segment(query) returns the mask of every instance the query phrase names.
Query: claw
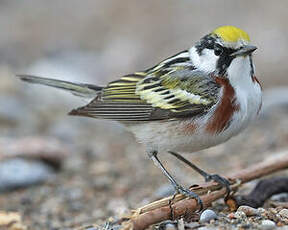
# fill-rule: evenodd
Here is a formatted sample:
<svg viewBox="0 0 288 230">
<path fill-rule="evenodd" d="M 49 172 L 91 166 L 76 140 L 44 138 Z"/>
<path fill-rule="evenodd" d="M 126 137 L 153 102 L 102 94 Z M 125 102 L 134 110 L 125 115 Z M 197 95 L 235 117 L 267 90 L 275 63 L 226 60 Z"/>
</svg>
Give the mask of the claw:
<svg viewBox="0 0 288 230">
<path fill-rule="evenodd" d="M 188 189 L 183 188 L 182 186 L 179 186 L 175 188 L 177 192 L 189 198 L 195 199 L 200 206 L 199 211 L 199 212 L 202 211 L 204 206 L 203 207 L 203 202 L 198 194 L 195 193 Z"/>
<path fill-rule="evenodd" d="M 205 177 L 205 181 L 208 182 L 213 180 L 214 181 L 218 183 L 224 187 L 226 188 L 226 196 L 225 198 L 229 197 L 231 191 L 230 187 L 230 183 L 226 178 L 222 177 L 217 174 L 209 174 Z"/>
</svg>

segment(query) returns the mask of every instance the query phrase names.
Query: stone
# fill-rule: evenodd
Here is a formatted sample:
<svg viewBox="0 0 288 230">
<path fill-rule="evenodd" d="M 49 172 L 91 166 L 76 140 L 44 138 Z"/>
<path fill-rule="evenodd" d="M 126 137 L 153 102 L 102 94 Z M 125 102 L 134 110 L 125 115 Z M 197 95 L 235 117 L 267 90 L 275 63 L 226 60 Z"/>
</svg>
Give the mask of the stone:
<svg viewBox="0 0 288 230">
<path fill-rule="evenodd" d="M 265 213 L 267 211 L 263 208 L 261 207 L 256 210 L 261 214 Z"/>
<path fill-rule="evenodd" d="M 271 230 L 276 228 L 276 226 L 275 222 L 274 222 L 270 220 L 263 220 L 261 223 L 261 229 L 266 230 Z"/>
<path fill-rule="evenodd" d="M 284 218 L 288 219 L 288 209 L 282 209 L 279 213 L 279 215 L 283 218 Z"/>
<path fill-rule="evenodd" d="M 64 144 L 53 138 L 45 138 L 29 136 L 28 137 L 16 138 L 0 137 L 0 159 L 3 160 L 11 158 L 27 158 L 35 160 L 43 161 L 52 166 L 56 168 L 60 167 L 62 162 L 69 152 L 68 147 Z"/>
<path fill-rule="evenodd" d="M 208 209 L 207 209 L 203 211 L 200 217 L 200 218 L 199 222 L 202 223 L 206 223 L 210 222 L 210 221 L 218 218 L 217 214 L 212 210 Z"/>
<path fill-rule="evenodd" d="M 0 211 L 0 228 L 2 229 L 19 230 L 27 230 L 27 226 L 26 226 L 22 223 L 22 219 L 19 213 L 15 212 L 8 212 Z M 9 226 L 9 228 L 6 227 Z"/>
<path fill-rule="evenodd" d="M 232 219 L 236 218 L 234 213 L 230 213 L 226 216 L 230 219 Z"/>
<path fill-rule="evenodd" d="M 244 206 L 240 206 L 237 210 L 237 211 L 241 211 L 245 213 L 246 216 L 255 216 L 260 214 L 258 210 L 249 206 L 243 205 Z"/>
<path fill-rule="evenodd" d="M 18 188 L 27 187 L 36 184 L 41 183 L 51 178 L 53 178 L 54 174 L 53 168 L 46 164 L 40 161 L 32 161 L 27 159 L 17 158 L 11 158 L 0 162 L 0 191 L 10 191 Z"/>
<path fill-rule="evenodd" d="M 236 211 L 234 215 L 234 217 L 237 219 L 239 219 L 243 220 L 247 218 L 246 214 L 242 211 Z"/>
<path fill-rule="evenodd" d="M 170 223 L 169 223 L 165 225 L 165 230 L 177 230 L 176 226 L 174 224 Z"/>
</svg>

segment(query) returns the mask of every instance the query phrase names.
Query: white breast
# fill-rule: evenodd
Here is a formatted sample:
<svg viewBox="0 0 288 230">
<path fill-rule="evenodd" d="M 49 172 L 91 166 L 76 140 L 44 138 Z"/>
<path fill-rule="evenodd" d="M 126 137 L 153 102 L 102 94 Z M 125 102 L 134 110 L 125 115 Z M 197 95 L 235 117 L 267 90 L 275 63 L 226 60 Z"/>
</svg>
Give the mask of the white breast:
<svg viewBox="0 0 288 230">
<path fill-rule="evenodd" d="M 248 125 L 250 121 L 254 120 L 257 116 L 261 106 L 262 102 L 262 92 L 261 87 L 254 76 L 251 77 L 251 65 L 248 57 L 239 57 L 234 59 L 230 66 L 228 70 L 228 75 L 230 79 L 230 82 L 235 91 L 235 95 L 240 106 L 240 110 L 236 113 L 234 118 L 235 122 L 238 122 L 240 127 L 240 131 Z"/>
</svg>

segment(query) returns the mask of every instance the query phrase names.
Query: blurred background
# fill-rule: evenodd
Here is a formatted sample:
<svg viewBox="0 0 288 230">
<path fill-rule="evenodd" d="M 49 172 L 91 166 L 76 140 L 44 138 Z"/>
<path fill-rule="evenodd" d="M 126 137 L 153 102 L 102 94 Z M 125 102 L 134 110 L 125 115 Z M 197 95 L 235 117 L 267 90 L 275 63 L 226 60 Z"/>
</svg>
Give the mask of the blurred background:
<svg viewBox="0 0 288 230">
<path fill-rule="evenodd" d="M 287 62 L 288 54 L 288 2 L 284 0 L 273 1 L 263 0 L 248 1 L 214 0 L 147 0 L 143 1 L 127 0 L 67 0 L 55 1 L 33 0 L 20 1 L 12 0 L 0 0 L 0 191 L 0 211 L 13 212 L 21 217 L 24 226 L 31 226 L 35 229 L 49 229 L 70 228 L 92 223 L 99 223 L 109 216 L 114 216 L 163 196 L 172 191 L 169 184 L 159 170 L 149 161 L 142 146 L 136 142 L 133 136 L 117 123 L 78 117 L 65 116 L 69 111 L 86 103 L 80 99 L 58 90 L 23 83 L 14 77 L 14 73 L 24 73 L 47 77 L 102 85 L 122 75 L 145 69 L 167 57 L 190 47 L 203 36 L 221 25 L 233 25 L 241 28 L 248 32 L 253 42 L 258 48 L 254 56 L 257 75 L 265 90 L 263 110 L 259 119 L 242 134 L 227 143 L 195 154 L 187 155 L 189 159 L 208 171 L 225 174 L 245 167 L 269 156 L 274 152 L 288 147 L 288 67 Z M 163 154 L 159 156 L 181 183 L 188 185 L 202 181 L 199 176 L 168 155 Z"/>
</svg>

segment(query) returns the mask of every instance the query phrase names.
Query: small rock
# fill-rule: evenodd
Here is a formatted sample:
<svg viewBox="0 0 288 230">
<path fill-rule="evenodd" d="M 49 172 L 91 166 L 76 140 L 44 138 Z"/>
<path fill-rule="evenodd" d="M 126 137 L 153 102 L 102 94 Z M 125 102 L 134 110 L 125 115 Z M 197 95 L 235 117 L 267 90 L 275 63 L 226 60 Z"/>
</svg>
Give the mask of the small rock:
<svg viewBox="0 0 288 230">
<path fill-rule="evenodd" d="M 204 227 L 200 227 L 196 229 L 198 230 L 213 230 L 216 228 L 212 227 L 202 226 Z"/>
<path fill-rule="evenodd" d="M 243 205 L 244 206 L 240 206 L 237 210 L 237 211 L 241 211 L 245 213 L 246 216 L 255 216 L 260 214 L 257 209 L 253 208 L 252 207 Z"/>
<path fill-rule="evenodd" d="M 177 229 L 175 225 L 171 223 L 169 223 L 165 225 L 165 230 L 176 230 Z"/>
<path fill-rule="evenodd" d="M 242 230 L 247 229 L 252 229 L 254 228 L 250 228 L 253 226 L 249 223 L 244 223 L 246 222 L 242 223 L 236 227 L 239 227 L 237 228 Z"/>
<path fill-rule="evenodd" d="M 281 194 L 276 194 L 271 197 L 270 199 L 273 201 L 283 202 L 287 202 L 288 200 L 288 194 L 286 193 L 279 193 Z"/>
<path fill-rule="evenodd" d="M 68 147 L 57 140 L 53 138 L 30 137 L 16 138 L 6 138 L 0 137 L 0 160 L 8 158 L 20 157 L 44 161 L 48 164 L 54 167 L 59 169 L 64 158 L 68 155 L 69 151 L 68 152 Z"/>
<path fill-rule="evenodd" d="M 246 219 L 247 216 L 246 215 L 243 211 L 236 211 L 234 215 L 236 219 L 241 219 L 242 220 Z"/>
<path fill-rule="evenodd" d="M 256 210 L 261 214 L 263 214 L 267 211 L 263 208 L 261 207 Z"/>
<path fill-rule="evenodd" d="M 202 225 L 197 222 L 188 222 L 190 223 L 185 222 L 185 229 L 200 229 L 198 228 Z"/>
<path fill-rule="evenodd" d="M 98 230 L 98 228 L 91 226 L 93 227 L 88 226 L 90 227 L 85 227 L 85 230 Z"/>
<path fill-rule="evenodd" d="M 276 226 L 275 222 L 274 222 L 270 220 L 263 220 L 261 223 L 261 229 L 266 230 L 271 230 L 275 228 L 276 228 Z"/>
<path fill-rule="evenodd" d="M 230 219 L 232 219 L 236 218 L 234 213 L 230 213 L 226 216 Z"/>
<path fill-rule="evenodd" d="M 279 213 L 279 215 L 283 218 L 284 218 L 288 219 L 288 209 L 282 209 Z"/>
<path fill-rule="evenodd" d="M 185 226 L 183 218 L 182 218 L 178 220 L 177 223 L 177 229 L 180 230 L 185 230 Z"/>
<path fill-rule="evenodd" d="M 200 223 L 205 223 L 209 222 L 214 219 L 217 219 L 217 215 L 213 210 L 207 209 L 204 211 L 203 211 L 200 217 Z"/>
<path fill-rule="evenodd" d="M 9 229 L 13 230 L 25 230 L 28 228 L 22 224 L 22 219 L 19 213 L 15 212 L 8 212 L 0 211 L 0 228 L 7 229 L 7 226 L 9 226 L 8 230 Z"/>
<path fill-rule="evenodd" d="M 25 159 L 17 158 L 11 158 L 13 159 L 8 159 L 0 163 L 0 191 L 9 191 L 18 188 L 22 187 L 26 187 L 43 182 L 50 178 L 54 177 L 54 171 L 51 167 L 44 163 L 40 161 L 33 161 Z"/>
<path fill-rule="evenodd" d="M 166 221 L 161 222 L 157 227 L 157 228 L 165 230 L 176 230 L 177 228 L 177 221 L 166 220 Z"/>
</svg>

